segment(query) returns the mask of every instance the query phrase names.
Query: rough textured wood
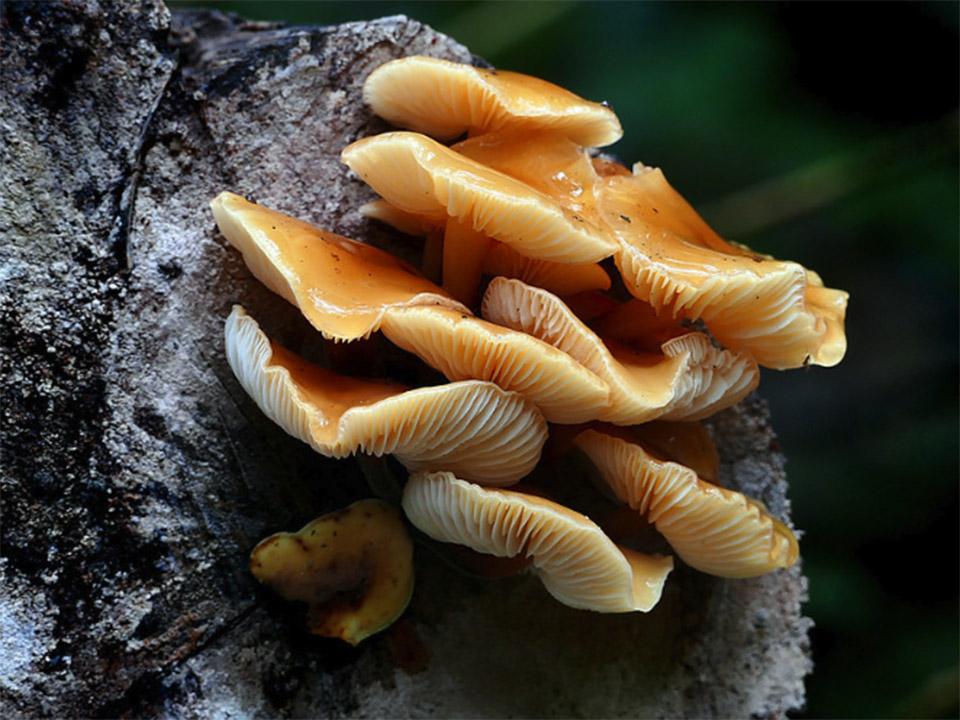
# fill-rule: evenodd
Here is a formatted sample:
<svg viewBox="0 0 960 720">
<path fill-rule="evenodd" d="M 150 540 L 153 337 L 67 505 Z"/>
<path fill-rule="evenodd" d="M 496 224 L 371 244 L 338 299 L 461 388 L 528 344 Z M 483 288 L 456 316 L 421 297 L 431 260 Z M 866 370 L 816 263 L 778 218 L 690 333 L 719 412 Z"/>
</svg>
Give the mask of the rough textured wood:
<svg viewBox="0 0 960 720">
<path fill-rule="evenodd" d="M 336 160 L 344 144 L 384 127 L 361 106 L 360 85 L 368 72 L 385 60 L 415 52 L 471 61 L 466 48 L 414 21 L 399 17 L 327 28 L 281 28 L 251 24 L 215 13 L 170 16 L 162 4 L 91 1 L 3 5 L 0 220 L 3 444 L 0 618 L 0 715 L 348 716 L 776 716 L 802 704 L 809 622 L 799 612 L 806 585 L 799 568 L 751 581 L 720 581 L 680 567 L 671 578 L 663 601 L 650 615 L 601 616 L 560 607 L 529 577 L 482 583 L 454 572 L 421 545 L 415 599 L 401 628 L 354 649 L 304 636 L 297 614 L 257 589 L 245 566 L 256 540 L 368 493 L 356 462 L 326 462 L 267 422 L 234 382 L 223 359 L 222 322 L 232 302 L 241 302 L 293 347 L 320 352 L 319 340 L 290 307 L 258 286 L 215 230 L 206 202 L 226 188 L 356 237 L 389 243 L 391 237 L 362 221 L 354 209 L 370 195 Z M 763 401 L 753 398 L 715 420 L 726 482 L 760 498 L 781 518 L 790 514 L 782 462 Z M 582 462 L 551 469 L 573 484 L 586 470 Z M 358 358 L 345 360 L 377 365 L 377 353 Z"/>
</svg>

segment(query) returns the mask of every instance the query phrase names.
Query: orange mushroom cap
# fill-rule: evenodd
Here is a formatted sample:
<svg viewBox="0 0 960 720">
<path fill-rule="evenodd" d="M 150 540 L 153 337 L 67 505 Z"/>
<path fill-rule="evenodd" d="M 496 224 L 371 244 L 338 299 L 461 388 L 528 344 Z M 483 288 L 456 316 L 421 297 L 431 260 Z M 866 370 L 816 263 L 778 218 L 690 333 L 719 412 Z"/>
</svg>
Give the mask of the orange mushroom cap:
<svg viewBox="0 0 960 720">
<path fill-rule="evenodd" d="M 649 455 L 641 446 L 595 430 L 586 430 L 574 442 L 597 466 L 605 482 L 619 499 L 648 518 L 687 564 L 706 573 L 733 578 L 751 577 L 794 564 L 798 556 L 798 545 L 795 537 L 788 527 L 771 516 L 761 504 L 738 493 L 703 481 L 690 469 L 674 462 L 662 462 Z"/>
<path fill-rule="evenodd" d="M 484 69 L 429 57 L 413 56 L 388 62 L 372 72 L 365 82 L 363 90 L 364 99 L 378 115 L 397 125 L 447 140 L 469 131 L 472 135 L 511 126 L 537 132 L 549 130 L 561 133 L 582 145 L 601 146 L 613 143 L 622 138 L 622 129 L 616 116 L 609 107 L 585 100 L 566 90 L 543 80 L 513 72 Z"/>
<path fill-rule="evenodd" d="M 751 354 L 763 366 L 779 369 L 794 368 L 808 363 L 831 366 L 841 361 L 847 344 L 842 330 L 848 293 L 823 287 L 819 277 L 793 262 L 779 261 L 723 240 L 667 182 L 661 170 L 637 165 L 632 175 L 605 177 L 600 204 L 609 226 L 614 229 L 622 244 L 615 260 L 630 293 L 652 305 L 659 312 L 692 319 L 701 319 L 725 346 Z"/>
<path fill-rule="evenodd" d="M 546 423 L 532 402 L 488 382 L 468 381 L 411 390 L 392 383 L 367 381 L 340 376 L 310 364 L 269 340 L 252 317 L 237 305 L 225 323 L 225 338 L 228 362 L 238 380 L 264 413 L 291 435 L 309 444 L 315 451 L 328 457 L 341 458 L 360 452 L 373 455 L 393 454 L 410 470 L 443 468 L 487 484 L 512 484 L 531 471 L 538 460 L 547 435 Z"/>
<path fill-rule="evenodd" d="M 388 339 L 402 348 L 417 355 L 451 380 L 479 379 L 493 382 L 505 390 L 514 391 L 534 402 L 550 422 L 577 423 L 594 419 L 609 402 L 609 389 L 606 383 L 567 354 L 531 336 L 442 307 L 392 308 L 384 319 L 381 329 Z"/>
<path fill-rule="evenodd" d="M 847 346 L 842 328 L 848 294 L 823 287 L 819 277 L 796 263 L 778 261 L 722 240 L 666 181 L 661 171 L 635 164 L 633 174 L 609 158 L 589 157 L 586 152 L 565 138 L 549 134 L 534 139 L 506 131 L 471 138 L 453 147 L 460 153 L 519 180 L 547 196 L 594 227 L 600 228 L 620 239 L 620 249 L 614 257 L 629 292 L 652 305 L 658 313 L 704 320 L 714 335 L 732 349 L 751 354 L 764 366 L 786 368 L 807 364 L 834 365 L 841 360 Z"/>
<path fill-rule="evenodd" d="M 610 405 L 598 418 L 619 425 L 632 425 L 656 419 L 698 419 L 737 402 L 756 386 L 760 378 L 756 366 L 749 358 L 715 348 L 702 333 L 688 333 L 663 343 L 659 354 L 637 352 L 611 341 L 605 342 L 580 321 L 562 301 L 544 290 L 528 286 L 519 281 L 496 278 L 489 285 L 482 304 L 482 314 L 486 318 L 501 325 L 526 332 L 564 351 L 608 383 L 610 387 Z"/>
<path fill-rule="evenodd" d="M 602 189 L 601 177 L 596 170 L 595 161 L 583 147 L 558 134 L 542 134 L 532 137 L 528 134 L 515 131 L 506 131 L 485 134 L 467 139 L 452 146 L 452 150 L 467 158 L 518 180 L 551 198 L 569 213 L 579 215 L 598 227 L 602 227 L 603 221 L 597 210 L 598 192 Z"/>
<path fill-rule="evenodd" d="M 299 308 L 306 318 L 328 339 L 348 341 L 367 337 L 378 328 L 386 310 L 391 307 L 439 305 L 465 311 L 463 306 L 400 260 L 374 247 L 327 232 L 307 223 L 250 202 L 232 193 L 223 192 L 211 204 L 217 224 L 230 243 L 239 249 L 252 273 L 269 288 Z"/>
<path fill-rule="evenodd" d="M 452 149 L 470 159 L 519 181 L 549 199 L 569 217 L 574 219 L 580 226 L 606 238 L 614 237 L 597 207 L 600 178 L 587 151 L 568 139 L 556 134 L 542 134 L 532 138 L 527 134 L 515 131 L 488 133 L 453 145 Z M 609 289 L 609 281 L 604 271 L 594 264 L 580 266 L 597 274 L 602 272 L 606 283 L 592 287 L 584 285 L 548 287 L 538 282 L 541 278 L 531 274 L 524 276 L 517 273 L 488 273 L 517 278 L 560 294 L 572 294 L 591 289 Z M 550 276 L 564 277 L 564 269 L 552 266 Z"/>
<path fill-rule="evenodd" d="M 422 135 L 405 132 L 393 132 L 359 140 L 343 150 L 341 159 L 387 201 L 406 213 L 433 216 L 440 210 L 477 232 L 509 245 L 518 253 L 543 260 L 565 263 L 595 262 L 611 255 L 617 250 L 617 243 L 606 229 L 595 225 L 572 209 L 526 183 L 493 169 Z"/>
<path fill-rule="evenodd" d="M 404 489 L 403 508 L 412 524 L 434 539 L 464 545 L 478 552 L 503 557 L 522 555 L 532 558 L 532 567 L 550 594 L 568 606 L 600 612 L 649 611 L 658 603 L 666 577 L 674 565 L 671 557 L 647 555 L 617 546 L 589 518 L 543 498 L 518 492 L 488 489 L 464 481 L 447 472 L 413 474 Z"/>
</svg>

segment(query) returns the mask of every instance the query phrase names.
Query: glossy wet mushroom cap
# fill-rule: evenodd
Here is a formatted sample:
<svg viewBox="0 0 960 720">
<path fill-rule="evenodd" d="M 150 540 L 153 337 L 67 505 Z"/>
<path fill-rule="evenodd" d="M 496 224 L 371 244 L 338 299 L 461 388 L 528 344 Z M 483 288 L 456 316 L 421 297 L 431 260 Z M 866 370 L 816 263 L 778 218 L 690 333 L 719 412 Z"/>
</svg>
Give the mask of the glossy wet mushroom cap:
<svg viewBox="0 0 960 720">
<path fill-rule="evenodd" d="M 608 231 L 593 224 L 585 217 L 530 185 L 416 133 L 394 132 L 361 139 L 344 149 L 340 158 L 389 203 L 405 213 L 434 216 L 441 211 L 471 230 L 511 246 L 518 253 L 539 259 L 565 263 L 585 263 L 598 261 L 613 254 L 619 246 Z"/>
<path fill-rule="evenodd" d="M 446 150 L 475 165 L 514 181 L 528 195 L 534 193 L 540 208 L 557 208 L 596 238 L 615 239 L 619 247 L 614 256 L 626 288 L 636 297 L 650 304 L 657 314 L 673 319 L 703 320 L 715 336 L 728 348 L 753 356 L 763 366 L 784 369 L 809 364 L 832 366 L 842 359 L 847 344 L 843 330 L 847 293 L 823 287 L 820 277 L 796 263 L 776 260 L 722 239 L 668 183 L 659 169 L 636 165 L 633 172 L 608 159 L 592 157 L 570 140 L 552 133 L 530 137 L 511 129 L 470 138 Z M 484 197 L 478 171 L 461 185 L 466 198 Z M 473 229 L 497 239 L 504 228 L 481 229 L 479 221 L 472 217 L 463 220 Z M 543 257 L 520 243 L 513 249 L 532 257 Z M 421 203 L 424 214 L 437 211 Z"/>
<path fill-rule="evenodd" d="M 249 269 L 265 285 L 300 309 L 309 322 L 328 339 L 348 341 L 367 337 L 377 329 L 387 308 L 420 305 L 438 305 L 464 310 L 463 306 L 402 261 L 377 248 L 324 231 L 310 224 L 250 202 L 239 196 L 224 191 L 211 204 L 217 224 L 230 243 L 240 250 Z"/>
<path fill-rule="evenodd" d="M 619 120 L 608 106 L 585 100 L 566 90 L 543 80 L 518 73 L 480 68 L 429 57 L 413 56 L 388 62 L 373 71 L 364 83 L 363 98 L 377 114 L 396 125 L 448 140 L 467 132 L 475 134 L 506 128 L 517 128 L 531 133 L 547 131 L 558 132 L 584 146 L 603 146 L 616 142 L 623 135 Z"/>
<path fill-rule="evenodd" d="M 545 419 L 532 403 L 514 392 L 506 392 L 490 382 L 468 381 L 411 390 L 397 384 L 344 377 L 311 364 L 268 339 L 256 322 L 237 305 L 226 322 L 225 335 L 228 362 L 237 379 L 266 415 L 293 436 L 309 444 L 317 453 L 339 459 L 359 452 L 379 456 L 391 453 L 410 470 L 443 468 L 480 482 L 504 485 L 514 483 L 531 471 L 538 461 L 547 432 Z"/>
<path fill-rule="evenodd" d="M 549 592 L 559 601 L 572 607 L 602 612 L 649 611 L 658 603 L 666 578 L 673 566 L 672 558 L 648 555 L 617 546 L 587 517 L 540 497 L 517 492 L 484 488 L 457 478 L 451 473 L 419 473 L 411 477 L 404 491 L 403 506 L 406 515 L 417 528 L 436 540 L 464 545 L 478 552 L 503 557 L 522 555 L 532 558 L 532 568 Z"/>
</svg>

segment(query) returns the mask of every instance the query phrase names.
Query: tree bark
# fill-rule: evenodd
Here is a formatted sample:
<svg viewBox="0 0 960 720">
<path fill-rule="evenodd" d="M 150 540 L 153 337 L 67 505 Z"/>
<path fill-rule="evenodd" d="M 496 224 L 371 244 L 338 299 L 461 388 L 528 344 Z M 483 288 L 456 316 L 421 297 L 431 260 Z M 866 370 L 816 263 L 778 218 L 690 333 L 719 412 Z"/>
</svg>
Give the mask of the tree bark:
<svg viewBox="0 0 960 720">
<path fill-rule="evenodd" d="M 575 611 L 558 604 L 530 576 L 482 583 L 457 573 L 418 545 L 417 590 L 401 625 L 355 649 L 305 635 L 299 613 L 261 591 L 247 571 L 247 555 L 257 540 L 369 493 L 356 461 L 325 461 L 265 419 L 236 383 L 224 361 L 222 324 L 231 304 L 239 301 L 293 349 L 320 348 L 320 341 L 295 310 L 260 286 L 216 231 L 206 203 L 225 188 L 349 236 L 404 247 L 356 212 L 372 194 L 337 161 L 343 145 L 386 127 L 363 106 L 360 90 L 366 74 L 386 60 L 414 53 L 474 61 L 467 48 L 413 20 L 401 16 L 329 27 L 288 28 L 246 22 L 214 11 L 170 14 L 161 3 L 64 2 L 3 5 L 0 230 L 3 236 L 0 300 L 3 424 L 0 697 L 2 717 L 47 715 L 284 716 L 778 716 L 803 704 L 803 677 L 809 671 L 808 622 L 800 612 L 807 588 L 799 567 L 747 581 L 723 581 L 678 567 L 653 613 L 609 616 Z M 763 400 L 753 397 L 711 423 L 723 458 L 722 481 L 762 500 L 776 516 L 789 519 L 783 463 Z M 570 464 L 571 483 L 583 472 Z"/>
</svg>

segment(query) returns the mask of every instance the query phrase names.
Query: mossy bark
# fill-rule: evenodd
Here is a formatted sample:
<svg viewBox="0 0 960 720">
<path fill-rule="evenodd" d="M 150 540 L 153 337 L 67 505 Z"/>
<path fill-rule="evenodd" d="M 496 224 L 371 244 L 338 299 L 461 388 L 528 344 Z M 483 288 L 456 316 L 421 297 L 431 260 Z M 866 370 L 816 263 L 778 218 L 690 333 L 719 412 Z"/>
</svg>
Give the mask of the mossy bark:
<svg viewBox="0 0 960 720">
<path fill-rule="evenodd" d="M 721 581 L 679 567 L 671 578 L 662 604 L 650 615 L 604 616 L 570 610 L 555 603 L 532 577 L 482 583 L 454 573 L 426 549 L 418 549 L 418 585 L 410 611 L 399 627 L 354 649 L 304 635 L 301 616 L 259 590 L 246 568 L 248 552 L 265 534 L 299 527 L 318 514 L 368 494 L 357 462 L 327 462 L 265 420 L 234 381 L 223 358 L 222 323 L 232 302 L 240 302 L 295 349 L 318 349 L 319 339 L 289 306 L 257 284 L 215 230 L 206 202 L 224 188 L 355 237 L 389 243 L 392 238 L 355 212 L 370 193 L 337 162 L 343 145 L 384 127 L 361 103 L 360 87 L 368 71 L 390 58 L 418 53 L 471 62 L 469 50 L 413 20 L 401 17 L 330 27 L 285 28 L 245 22 L 216 12 L 170 14 L 161 3 L 89 2 L 4 3 L 0 111 L 4 187 L 0 193 L 0 314 L 3 421 L 0 700 L 2 717 L 45 715 L 296 716 L 777 716 L 803 703 L 803 676 L 809 671 L 808 622 L 800 613 L 806 583 L 798 568 L 750 581 Z M 759 498 L 779 517 L 789 518 L 783 463 L 763 402 L 755 397 L 714 420 L 726 482 Z"/>
</svg>

